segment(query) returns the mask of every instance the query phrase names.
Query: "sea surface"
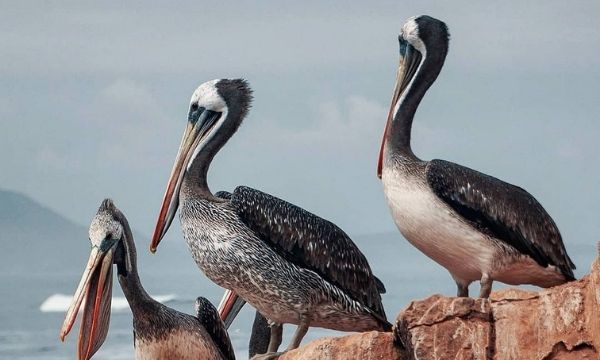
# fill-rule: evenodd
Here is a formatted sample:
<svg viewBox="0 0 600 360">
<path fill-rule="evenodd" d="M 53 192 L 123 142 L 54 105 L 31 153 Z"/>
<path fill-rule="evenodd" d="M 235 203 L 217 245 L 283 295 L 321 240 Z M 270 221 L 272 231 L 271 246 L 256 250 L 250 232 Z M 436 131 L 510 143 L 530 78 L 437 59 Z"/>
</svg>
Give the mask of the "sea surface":
<svg viewBox="0 0 600 360">
<path fill-rule="evenodd" d="M 73 359 L 76 354 L 77 323 L 64 343 L 60 342 L 58 335 L 65 314 L 60 309 L 60 301 L 56 300 L 58 309 L 42 311 L 40 307 L 45 300 L 58 294 L 72 294 L 78 282 L 81 271 L 55 272 L 40 273 L 35 271 L 35 263 L 44 259 L 23 259 L 32 262 L 32 271 L 25 273 L 0 274 L 0 359 Z M 384 283 L 388 290 L 383 299 L 388 318 L 392 322 L 400 310 L 412 300 L 424 298 L 435 293 L 454 295 L 456 290 L 453 281 L 446 271 L 413 248 L 398 234 L 391 233 L 379 235 L 353 236 L 354 240 L 367 256 L 375 273 Z M 169 295 L 167 305 L 183 312 L 193 313 L 193 305 L 196 297 L 202 295 L 217 305 L 224 291 L 213 284 L 195 267 L 182 242 L 170 246 L 182 246 L 178 251 L 158 253 L 162 266 L 151 267 L 147 261 L 141 261 L 139 272 L 143 283 L 150 294 L 162 296 Z M 112 314 L 108 337 L 94 359 L 133 359 L 132 317 L 128 307 L 119 306 Z M 247 359 L 247 345 L 254 312 L 247 304 L 229 330 L 238 359 Z M 595 242 L 585 243 L 567 243 L 568 251 L 578 267 L 576 274 L 580 277 L 589 271 L 590 266 L 597 253 Z M 303 343 L 322 336 L 334 336 L 342 333 L 311 327 Z M 281 348 L 286 346 L 294 330 L 294 326 L 288 325 L 284 327 L 284 340 Z M 88 254 L 70 254 L 81 266 L 82 271 Z M 478 294 L 478 283 L 471 284 L 471 294 Z M 123 296 L 115 280 L 114 296 Z M 500 283 L 495 283 L 494 288 L 502 287 Z M 147 251 L 145 245 L 141 251 Z"/>
</svg>

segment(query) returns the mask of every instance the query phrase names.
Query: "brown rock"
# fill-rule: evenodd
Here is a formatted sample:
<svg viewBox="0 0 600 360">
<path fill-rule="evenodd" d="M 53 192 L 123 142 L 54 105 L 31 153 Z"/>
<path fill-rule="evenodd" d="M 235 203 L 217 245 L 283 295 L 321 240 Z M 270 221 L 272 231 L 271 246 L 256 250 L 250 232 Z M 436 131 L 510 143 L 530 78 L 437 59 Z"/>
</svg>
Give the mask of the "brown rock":
<svg viewBox="0 0 600 360">
<path fill-rule="evenodd" d="M 401 342 L 412 357 L 416 359 L 572 359 L 600 359 L 600 260 L 593 264 L 591 273 L 580 280 L 549 289 L 536 292 L 513 288 L 505 289 L 494 292 L 489 300 L 475 299 L 446 298 L 437 295 L 421 301 L 411 303 L 398 317 L 395 332 L 396 339 Z"/>
<path fill-rule="evenodd" d="M 439 295 L 434 295 L 424 300 L 411 302 L 408 306 L 399 316 L 394 331 L 396 338 L 407 351 L 411 358 L 422 359 L 486 359 L 493 354 L 493 328 L 489 301 L 481 299 L 465 298 L 450 298 Z"/>
<path fill-rule="evenodd" d="M 393 333 L 371 332 L 340 337 L 321 338 L 282 356 L 281 360 L 302 359 L 492 359 L 498 360 L 511 359 L 539 359 L 543 360 L 560 359 L 600 359 L 600 258 L 592 266 L 592 272 L 581 279 L 556 287 L 535 292 L 514 288 L 505 289 L 493 292 L 490 299 L 454 298 L 435 295 L 425 299 L 411 302 L 398 316 Z"/>
<path fill-rule="evenodd" d="M 382 332 L 373 331 L 371 332 L 359 333 L 342 337 L 326 337 L 315 340 L 306 345 L 282 355 L 279 360 L 307 360 L 311 359 L 330 360 L 362 359 L 367 360 L 404 360 L 399 348 L 394 345 L 394 338 L 391 332 L 386 333 Z"/>
</svg>

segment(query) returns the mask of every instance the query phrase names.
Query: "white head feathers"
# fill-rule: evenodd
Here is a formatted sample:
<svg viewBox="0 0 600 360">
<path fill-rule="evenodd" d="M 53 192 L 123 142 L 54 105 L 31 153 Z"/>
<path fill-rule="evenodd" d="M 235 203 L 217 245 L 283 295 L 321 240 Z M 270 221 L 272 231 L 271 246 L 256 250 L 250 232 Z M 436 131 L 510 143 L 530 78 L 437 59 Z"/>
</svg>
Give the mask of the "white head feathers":
<svg viewBox="0 0 600 360">
<path fill-rule="evenodd" d="M 99 212 L 93 219 L 89 228 L 89 239 L 93 246 L 100 246 L 102 242 L 105 238 L 109 237 L 113 239 L 121 239 L 123 235 L 124 230 L 122 224 L 118 221 L 114 219 L 112 215 L 106 212 Z"/>
<path fill-rule="evenodd" d="M 419 26 L 416 20 L 418 17 L 410 17 L 402 27 L 400 34 L 403 38 L 424 56 L 425 56 L 426 52 L 426 48 L 424 43 L 419 35 Z"/>
<path fill-rule="evenodd" d="M 216 79 L 204 83 L 199 86 L 194 92 L 190 100 L 190 104 L 197 103 L 199 107 L 203 107 L 209 110 L 219 112 L 225 112 L 227 106 L 225 101 L 219 94 L 216 85 L 221 79 Z"/>
</svg>

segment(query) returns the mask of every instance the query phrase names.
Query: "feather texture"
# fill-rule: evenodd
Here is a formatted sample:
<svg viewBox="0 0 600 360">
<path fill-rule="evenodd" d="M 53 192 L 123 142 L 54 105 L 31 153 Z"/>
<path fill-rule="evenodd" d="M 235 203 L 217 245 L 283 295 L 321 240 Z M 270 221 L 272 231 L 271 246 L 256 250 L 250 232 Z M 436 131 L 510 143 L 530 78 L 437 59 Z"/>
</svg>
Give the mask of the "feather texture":
<svg viewBox="0 0 600 360">
<path fill-rule="evenodd" d="M 453 163 L 441 160 L 431 160 L 427 166 L 426 171 L 426 179 L 436 195 L 453 209 L 473 226 L 490 236 L 500 240 L 516 249 L 521 253 L 529 256 L 544 268 L 550 264 L 556 266 L 568 280 L 574 279 L 573 269 L 576 267 L 568 256 L 559 231 L 555 223 L 539 202 L 524 189 L 502 181 L 496 178 Z"/>
<path fill-rule="evenodd" d="M 204 328 L 222 353 L 224 358 L 230 360 L 235 359 L 234 351 L 223 322 L 220 318 L 216 309 L 205 297 L 198 297 L 195 304 L 196 312 L 196 316 Z"/>
<path fill-rule="evenodd" d="M 314 271 L 326 280 L 342 289 L 353 299 L 365 305 L 381 318 L 386 318 L 381 300 L 379 288 L 383 284 L 375 278 L 365 257 L 344 231 L 332 223 L 281 199 L 248 187 L 240 186 L 235 189 L 231 198 L 231 202 L 242 221 L 264 241 L 287 260 L 301 267 Z"/>
</svg>

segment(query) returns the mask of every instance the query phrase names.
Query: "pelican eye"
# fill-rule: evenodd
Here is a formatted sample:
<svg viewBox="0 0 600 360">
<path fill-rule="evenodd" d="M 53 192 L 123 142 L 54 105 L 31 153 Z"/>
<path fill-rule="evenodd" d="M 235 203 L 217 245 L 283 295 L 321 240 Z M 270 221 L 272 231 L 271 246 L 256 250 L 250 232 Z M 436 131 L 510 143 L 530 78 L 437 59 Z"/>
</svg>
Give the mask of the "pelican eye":
<svg viewBox="0 0 600 360">
<path fill-rule="evenodd" d="M 197 111 L 199 107 L 198 103 L 194 103 L 190 106 L 192 107 L 190 108 L 192 112 L 193 112 Z"/>
</svg>

